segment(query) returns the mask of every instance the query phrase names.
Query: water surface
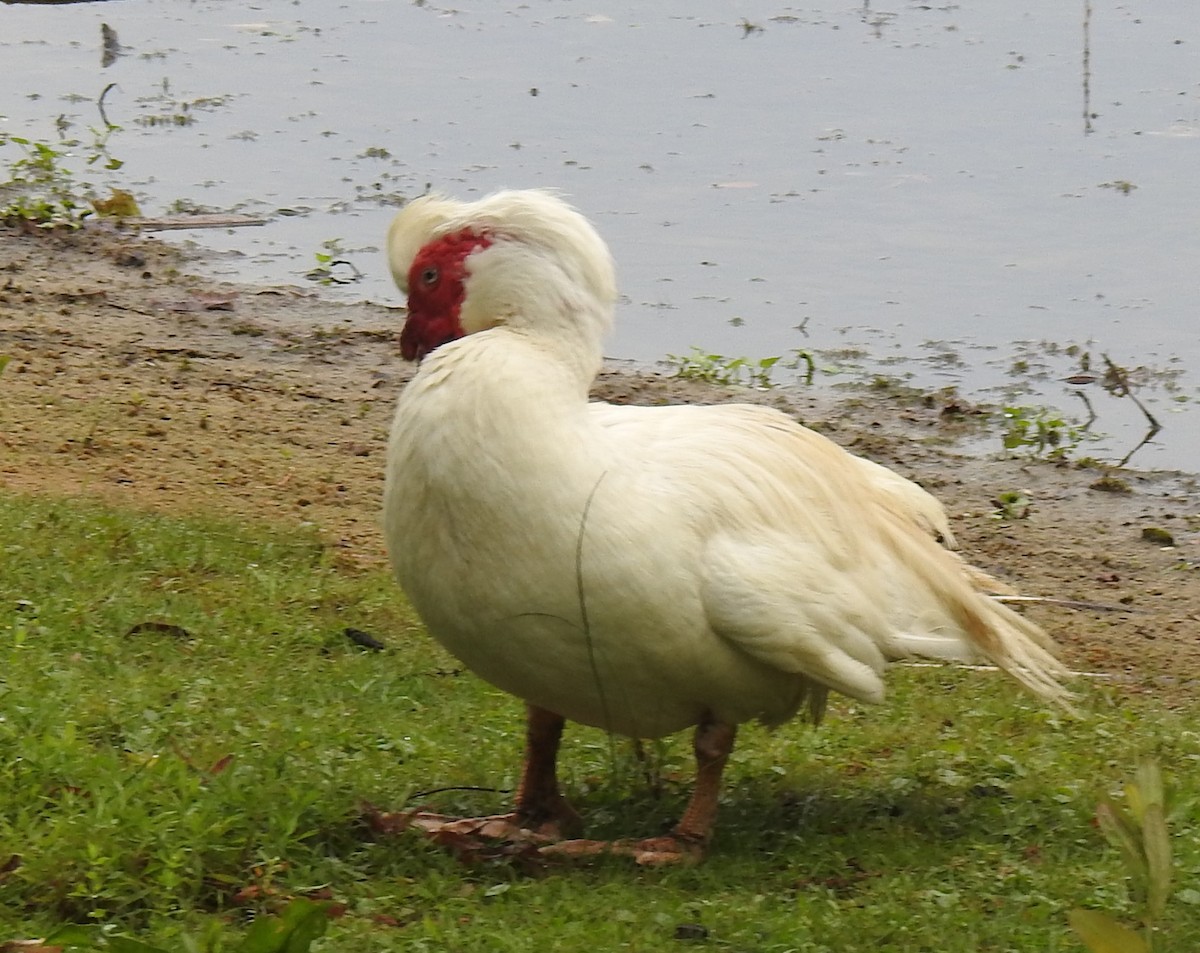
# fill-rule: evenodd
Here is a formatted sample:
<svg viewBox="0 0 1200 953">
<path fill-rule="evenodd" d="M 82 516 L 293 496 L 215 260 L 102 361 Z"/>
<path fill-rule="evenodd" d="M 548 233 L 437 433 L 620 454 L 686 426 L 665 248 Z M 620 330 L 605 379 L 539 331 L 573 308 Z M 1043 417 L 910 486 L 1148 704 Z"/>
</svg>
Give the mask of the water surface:
<svg viewBox="0 0 1200 953">
<path fill-rule="evenodd" d="M 396 302 L 378 246 L 397 203 L 428 186 L 469 197 L 500 187 L 550 186 L 562 189 L 594 220 L 613 247 L 625 296 L 610 354 L 645 362 L 690 351 L 756 358 L 804 349 L 815 352 L 824 386 L 879 371 L 927 388 L 954 385 L 972 398 L 1057 407 L 1082 420 L 1083 406 L 1061 379 L 1078 371 L 1082 353 L 1149 370 L 1141 397 L 1166 427 L 1135 463 L 1200 471 L 1200 331 L 1196 314 L 1200 252 L 1200 33 L 1193 0 L 957 4 L 816 2 L 803 5 L 695 0 L 668 3 L 476 2 L 454 7 L 394 0 L 263 0 L 254 4 L 123 0 L 80 6 L 0 6 L 1 114 L 5 131 L 48 140 L 74 136 L 81 179 L 133 188 L 147 214 L 164 214 L 179 205 L 265 214 L 265 228 L 168 235 L 226 253 L 211 266 L 217 273 L 255 282 L 302 282 L 326 240 L 337 239 L 366 278 L 341 294 Z M 1142 436 L 1142 414 L 1094 385 L 1084 386 L 1110 439 L 1085 451 L 1118 460 Z M 83 167 L 101 92 L 115 82 L 103 100 L 121 170 Z M 121 54 L 104 66 L 101 23 L 116 31 Z"/>
</svg>

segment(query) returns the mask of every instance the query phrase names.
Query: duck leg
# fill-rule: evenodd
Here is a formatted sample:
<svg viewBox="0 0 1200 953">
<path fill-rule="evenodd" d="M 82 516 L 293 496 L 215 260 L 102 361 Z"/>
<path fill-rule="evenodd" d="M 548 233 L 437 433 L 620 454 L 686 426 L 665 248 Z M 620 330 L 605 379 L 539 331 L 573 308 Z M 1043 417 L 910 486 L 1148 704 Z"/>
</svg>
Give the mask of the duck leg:
<svg viewBox="0 0 1200 953">
<path fill-rule="evenodd" d="M 580 833 L 582 826 L 580 817 L 560 792 L 557 779 L 557 757 L 565 722 L 562 716 L 530 704 L 527 708 L 526 746 L 521 781 L 517 791 L 514 817 L 523 828 L 557 838 Z"/>
<path fill-rule="evenodd" d="M 697 766 L 697 780 L 687 807 L 671 836 L 707 846 L 716 818 L 723 774 L 736 740 L 736 726 L 706 721 L 697 726 L 694 736 L 693 745 Z"/>
<path fill-rule="evenodd" d="M 559 791 L 557 779 L 557 757 L 565 721 L 562 716 L 533 705 L 527 705 L 526 742 L 521 779 L 516 793 L 514 810 L 505 814 L 468 818 L 461 818 L 421 811 L 408 812 L 405 826 L 415 827 L 433 835 L 468 835 L 500 840 L 548 842 L 580 832 L 581 819 Z"/>
<path fill-rule="evenodd" d="M 669 834 L 644 840 L 607 842 L 579 840 L 562 842 L 543 848 L 541 852 L 557 856 L 592 856 L 609 853 L 633 857 L 638 864 L 653 866 L 697 862 L 703 858 L 714 826 L 718 807 L 722 776 L 736 739 L 736 726 L 705 720 L 695 730 L 693 745 L 697 766 L 697 776 L 692 795 L 680 820 Z"/>
</svg>

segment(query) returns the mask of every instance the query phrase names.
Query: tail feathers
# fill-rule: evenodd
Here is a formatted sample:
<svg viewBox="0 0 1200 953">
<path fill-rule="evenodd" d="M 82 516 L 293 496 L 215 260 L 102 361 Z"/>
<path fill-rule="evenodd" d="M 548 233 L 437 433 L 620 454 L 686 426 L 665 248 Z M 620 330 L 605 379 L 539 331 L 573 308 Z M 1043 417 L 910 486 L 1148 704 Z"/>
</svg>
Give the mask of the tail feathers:
<svg viewBox="0 0 1200 953">
<path fill-rule="evenodd" d="M 892 544 L 903 565 L 911 567 L 946 613 L 961 637 L 949 639 L 935 628 L 924 635 L 904 634 L 898 641 L 898 647 L 910 654 L 936 658 L 961 658 L 961 651 L 973 652 L 995 665 L 1036 695 L 1070 710 L 1071 693 L 1061 684 L 1070 672 L 1056 656 L 1052 639 L 1036 624 L 990 596 L 1012 592 L 1009 587 L 967 563 L 956 554 L 930 546 L 929 540 L 913 530 L 911 524 L 893 524 Z"/>
<path fill-rule="evenodd" d="M 1017 594 L 1017 590 L 1008 584 L 997 579 L 983 570 L 969 563 L 955 552 L 954 556 L 959 560 L 964 574 L 975 590 L 986 594 L 996 596 L 1009 596 Z"/>
<path fill-rule="evenodd" d="M 999 668 L 1037 696 L 1070 709 L 1071 694 L 1061 682 L 1070 672 L 1053 653 L 1053 643 L 1039 627 L 1005 606 L 977 596 L 982 605 L 961 607 L 962 629 L 968 638 L 951 637 L 945 632 L 905 632 L 894 636 L 889 653 L 894 658 L 916 657 L 949 662 L 990 663 Z"/>
<path fill-rule="evenodd" d="M 947 549 L 954 550 L 958 548 L 958 543 L 952 531 L 946 511 L 939 501 L 917 484 L 889 469 L 865 458 L 847 455 L 875 492 L 875 503 L 890 513 L 940 541 Z"/>
<path fill-rule="evenodd" d="M 1054 644 L 1048 635 L 1037 625 L 1001 603 L 986 599 L 978 606 L 971 606 L 965 614 L 964 629 L 984 656 L 1036 695 L 1070 710 L 1071 694 L 1061 682 L 1070 672 L 1053 653 Z"/>
</svg>

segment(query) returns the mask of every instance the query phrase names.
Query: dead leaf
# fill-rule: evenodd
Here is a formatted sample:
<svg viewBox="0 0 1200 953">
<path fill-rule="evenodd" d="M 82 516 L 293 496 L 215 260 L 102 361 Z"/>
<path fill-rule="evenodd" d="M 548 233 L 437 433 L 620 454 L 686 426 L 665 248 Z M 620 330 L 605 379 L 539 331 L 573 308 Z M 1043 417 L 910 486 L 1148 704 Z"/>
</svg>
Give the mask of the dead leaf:
<svg viewBox="0 0 1200 953">
<path fill-rule="evenodd" d="M 545 869 L 551 859 L 539 851 L 553 839 L 532 831 L 514 832 L 514 826 L 498 818 L 456 818 L 417 809 L 399 812 L 383 811 L 364 803 L 362 817 L 368 829 L 378 836 L 392 836 L 410 830 L 417 831 L 434 844 L 446 850 L 462 863 L 472 865 L 498 860 L 508 860 L 530 873 Z"/>
<path fill-rule="evenodd" d="M 229 902 L 234 905 L 240 906 L 270 898 L 275 898 L 279 895 L 275 890 L 257 885 L 247 885 L 238 890 L 229 897 Z"/>
<path fill-rule="evenodd" d="M 219 759 L 210 766 L 208 770 L 208 774 L 215 776 L 227 769 L 234 759 L 235 756 L 231 753 L 226 755 Z"/>
<path fill-rule="evenodd" d="M 391 836 L 408 829 L 411 825 L 411 812 L 387 812 L 367 803 L 363 803 L 360 807 L 362 819 L 368 830 L 375 835 L 384 836 Z"/>
<path fill-rule="evenodd" d="M 199 303 L 201 310 L 234 310 L 234 303 L 238 296 L 238 292 L 234 291 L 227 292 L 219 291 L 193 291 L 192 296 Z"/>
<path fill-rule="evenodd" d="M 92 204 L 98 215 L 104 217 L 127 218 L 141 216 L 141 211 L 135 198 L 130 192 L 116 188 L 112 188 L 110 197 L 106 199 L 93 199 Z"/>
<path fill-rule="evenodd" d="M 387 646 L 385 644 L 364 631 L 351 627 L 347 627 L 344 631 L 345 637 L 354 644 L 366 649 L 373 651 L 381 651 L 385 650 Z"/>
<path fill-rule="evenodd" d="M 192 638 L 189 632 L 181 626 L 160 622 L 149 621 L 136 624 L 127 631 L 126 636 L 150 632 L 168 635 L 177 638 L 190 640 Z"/>
<path fill-rule="evenodd" d="M 392 927 L 401 927 L 406 925 L 416 919 L 416 913 L 411 914 L 405 921 L 395 916 L 384 913 L 369 914 L 368 919 L 373 922 L 382 925 Z"/>
</svg>

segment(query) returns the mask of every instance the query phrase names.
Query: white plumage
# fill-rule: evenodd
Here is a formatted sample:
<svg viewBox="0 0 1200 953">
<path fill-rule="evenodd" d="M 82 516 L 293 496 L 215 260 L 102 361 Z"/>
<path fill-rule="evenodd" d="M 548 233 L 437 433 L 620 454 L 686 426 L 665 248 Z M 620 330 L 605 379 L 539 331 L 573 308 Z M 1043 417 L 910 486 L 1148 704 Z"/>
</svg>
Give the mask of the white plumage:
<svg viewBox="0 0 1200 953">
<path fill-rule="evenodd" d="M 1061 669 L 1039 628 L 979 590 L 992 582 L 936 542 L 954 543 L 944 512 L 933 496 L 888 469 L 856 457 L 773 409 L 750 405 L 629 407 L 587 402 L 588 389 L 601 364 L 601 341 L 612 320 L 616 284 L 608 249 L 586 220 L 552 193 L 512 190 L 469 204 L 431 196 L 413 201 L 395 218 L 388 241 L 391 269 L 411 309 L 402 339 L 406 356 L 424 358 L 399 400 L 388 451 L 384 525 L 394 572 L 433 636 L 483 678 L 530 703 L 530 745 L 514 823 L 553 831 L 576 820 L 556 791 L 554 757 L 563 717 L 633 737 L 654 738 L 696 725 L 701 784 L 674 835 L 640 843 L 632 851 L 648 863 L 698 855 L 710 832 L 719 776 L 739 722 L 779 724 L 807 705 L 818 716 L 830 689 L 867 702 L 882 700 L 886 662 L 914 655 L 993 662 L 1043 697 L 1062 698 Z"/>
</svg>

